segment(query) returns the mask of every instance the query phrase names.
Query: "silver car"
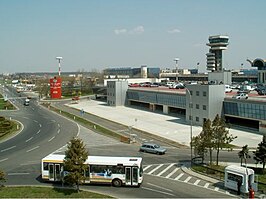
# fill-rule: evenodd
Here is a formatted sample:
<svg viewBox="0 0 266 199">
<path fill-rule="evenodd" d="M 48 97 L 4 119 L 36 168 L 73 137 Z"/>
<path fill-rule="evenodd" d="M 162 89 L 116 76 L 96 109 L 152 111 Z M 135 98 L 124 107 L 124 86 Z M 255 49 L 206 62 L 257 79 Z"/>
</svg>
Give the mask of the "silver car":
<svg viewBox="0 0 266 199">
<path fill-rule="evenodd" d="M 159 154 L 161 155 L 166 153 L 164 152 L 168 151 L 167 150 L 159 145 L 158 144 L 150 143 L 146 143 L 142 144 L 142 145 L 139 150 L 141 152 L 145 152 Z"/>
</svg>

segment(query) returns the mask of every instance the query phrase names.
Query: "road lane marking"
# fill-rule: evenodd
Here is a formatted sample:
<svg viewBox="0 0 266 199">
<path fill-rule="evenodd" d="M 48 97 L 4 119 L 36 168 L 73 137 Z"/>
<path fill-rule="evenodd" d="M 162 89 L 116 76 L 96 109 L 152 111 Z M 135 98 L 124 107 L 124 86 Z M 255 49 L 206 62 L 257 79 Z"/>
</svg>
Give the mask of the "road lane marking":
<svg viewBox="0 0 266 199">
<path fill-rule="evenodd" d="M 175 168 L 171 173 L 166 176 L 166 178 L 168 178 L 174 174 L 175 172 L 179 170 L 179 168 Z"/>
<path fill-rule="evenodd" d="M 168 191 L 172 192 L 174 191 L 166 188 L 164 188 L 162 187 L 154 184 L 148 183 L 146 184 L 148 184 L 157 188 L 158 188 Z"/>
<path fill-rule="evenodd" d="M 2 150 L 0 151 L 2 152 L 15 148 L 17 146 L 13 146 Z"/>
<path fill-rule="evenodd" d="M 40 129 L 42 127 L 41 123 L 40 125 L 39 123 Z"/>
<path fill-rule="evenodd" d="M 32 120 L 37 123 L 39 122 L 37 120 Z"/>
<path fill-rule="evenodd" d="M 153 165 L 149 165 L 142 170 L 145 171 Z"/>
<path fill-rule="evenodd" d="M 58 126 L 60 129 L 60 124 L 58 122 Z"/>
<path fill-rule="evenodd" d="M 20 175 L 29 175 L 31 173 L 8 173 L 7 175 L 9 176 Z"/>
<path fill-rule="evenodd" d="M 170 169 L 170 166 L 171 168 L 174 164 L 175 163 L 171 164 L 157 175 L 158 176 L 160 176 L 168 170 Z"/>
<path fill-rule="evenodd" d="M 37 130 L 39 131 L 35 134 L 39 134 L 41 130 Z"/>
<path fill-rule="evenodd" d="M 60 133 L 60 129 L 58 129 L 57 133 L 59 134 Z"/>
<path fill-rule="evenodd" d="M 169 195 L 172 196 L 176 196 L 173 194 L 169 193 L 161 191 L 160 191 L 153 189 L 145 187 L 140 187 L 143 189 L 149 190 L 150 191 L 157 192 L 163 194 Z"/>
<path fill-rule="evenodd" d="M 33 151 L 34 150 L 40 147 L 38 146 L 35 147 L 31 149 L 26 151 L 27 152 Z"/>
<path fill-rule="evenodd" d="M 162 164 L 161 164 L 148 173 L 149 174 L 151 174 L 157 170 L 164 165 Z"/>
<path fill-rule="evenodd" d="M 48 142 L 52 141 L 55 137 L 54 135 L 53 137 L 48 140 Z"/>
<path fill-rule="evenodd" d="M 32 137 L 30 138 L 29 139 L 24 142 L 27 142 L 29 141 L 34 138 Z"/>
<path fill-rule="evenodd" d="M 7 158 L 0 160 L 0 162 L 2 162 L 8 160 L 8 158 Z"/>
<path fill-rule="evenodd" d="M 188 176 L 184 182 L 188 183 L 187 182 L 193 177 L 189 176 Z"/>
<path fill-rule="evenodd" d="M 27 117 L 22 117 L 25 119 L 30 119 Z"/>
<path fill-rule="evenodd" d="M 210 183 L 206 183 L 204 186 L 204 188 L 208 188 L 209 184 Z"/>
<path fill-rule="evenodd" d="M 175 179 L 176 180 L 178 180 L 185 174 L 183 173 L 179 174 Z"/>
<path fill-rule="evenodd" d="M 197 179 L 194 184 L 194 185 L 198 185 L 198 184 L 200 181 L 201 180 Z"/>
</svg>

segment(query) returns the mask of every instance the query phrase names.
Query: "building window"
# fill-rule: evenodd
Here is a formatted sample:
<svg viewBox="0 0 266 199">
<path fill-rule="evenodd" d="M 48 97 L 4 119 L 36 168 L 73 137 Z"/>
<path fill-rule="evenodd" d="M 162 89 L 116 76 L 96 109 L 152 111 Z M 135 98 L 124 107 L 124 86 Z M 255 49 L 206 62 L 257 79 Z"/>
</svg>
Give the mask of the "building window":
<svg viewBox="0 0 266 199">
<path fill-rule="evenodd" d="M 193 95 L 193 91 L 191 89 L 190 91 L 190 95 L 192 96 Z"/>
<path fill-rule="evenodd" d="M 196 91 L 196 96 L 199 96 L 199 91 Z"/>
<path fill-rule="evenodd" d="M 189 105 L 189 108 L 193 108 L 193 104 L 191 102 Z"/>
<path fill-rule="evenodd" d="M 196 121 L 199 122 L 199 117 L 196 117 Z"/>
<path fill-rule="evenodd" d="M 203 96 L 206 97 L 207 95 L 206 91 L 203 91 Z"/>
<path fill-rule="evenodd" d="M 189 116 L 189 120 L 192 120 L 192 116 Z"/>
<path fill-rule="evenodd" d="M 199 109 L 199 104 L 196 104 L 196 109 Z"/>
<path fill-rule="evenodd" d="M 203 110 L 206 110 L 206 105 L 203 105 Z"/>
</svg>

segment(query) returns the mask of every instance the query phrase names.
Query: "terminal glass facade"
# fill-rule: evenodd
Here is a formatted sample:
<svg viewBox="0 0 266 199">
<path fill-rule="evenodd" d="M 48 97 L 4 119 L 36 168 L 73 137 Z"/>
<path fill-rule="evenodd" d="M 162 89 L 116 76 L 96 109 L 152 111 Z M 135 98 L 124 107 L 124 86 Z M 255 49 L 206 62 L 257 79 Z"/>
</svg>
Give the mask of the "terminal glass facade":
<svg viewBox="0 0 266 199">
<path fill-rule="evenodd" d="M 265 104 L 253 103 L 246 103 L 232 102 L 226 101 L 222 104 L 224 104 L 224 114 L 226 115 L 230 115 L 238 117 L 247 118 L 258 120 L 266 120 L 266 106 Z"/>
<path fill-rule="evenodd" d="M 163 105 L 167 105 L 173 107 L 186 109 L 186 99 L 185 95 L 180 95 L 168 93 L 147 92 L 143 92 L 139 91 L 128 90 L 127 93 L 127 100 L 132 100 L 141 102 L 145 102 L 154 104 Z"/>
</svg>

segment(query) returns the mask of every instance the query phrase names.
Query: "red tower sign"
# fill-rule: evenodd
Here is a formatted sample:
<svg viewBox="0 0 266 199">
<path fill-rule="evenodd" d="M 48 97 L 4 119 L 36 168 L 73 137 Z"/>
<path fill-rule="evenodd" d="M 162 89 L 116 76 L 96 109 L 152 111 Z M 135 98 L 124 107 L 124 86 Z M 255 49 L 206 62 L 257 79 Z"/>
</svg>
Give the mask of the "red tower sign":
<svg viewBox="0 0 266 199">
<path fill-rule="evenodd" d="M 53 99 L 60 99 L 61 97 L 61 83 L 62 81 L 60 77 L 53 77 L 55 78 L 51 78 L 50 81 L 50 97 Z"/>
</svg>

